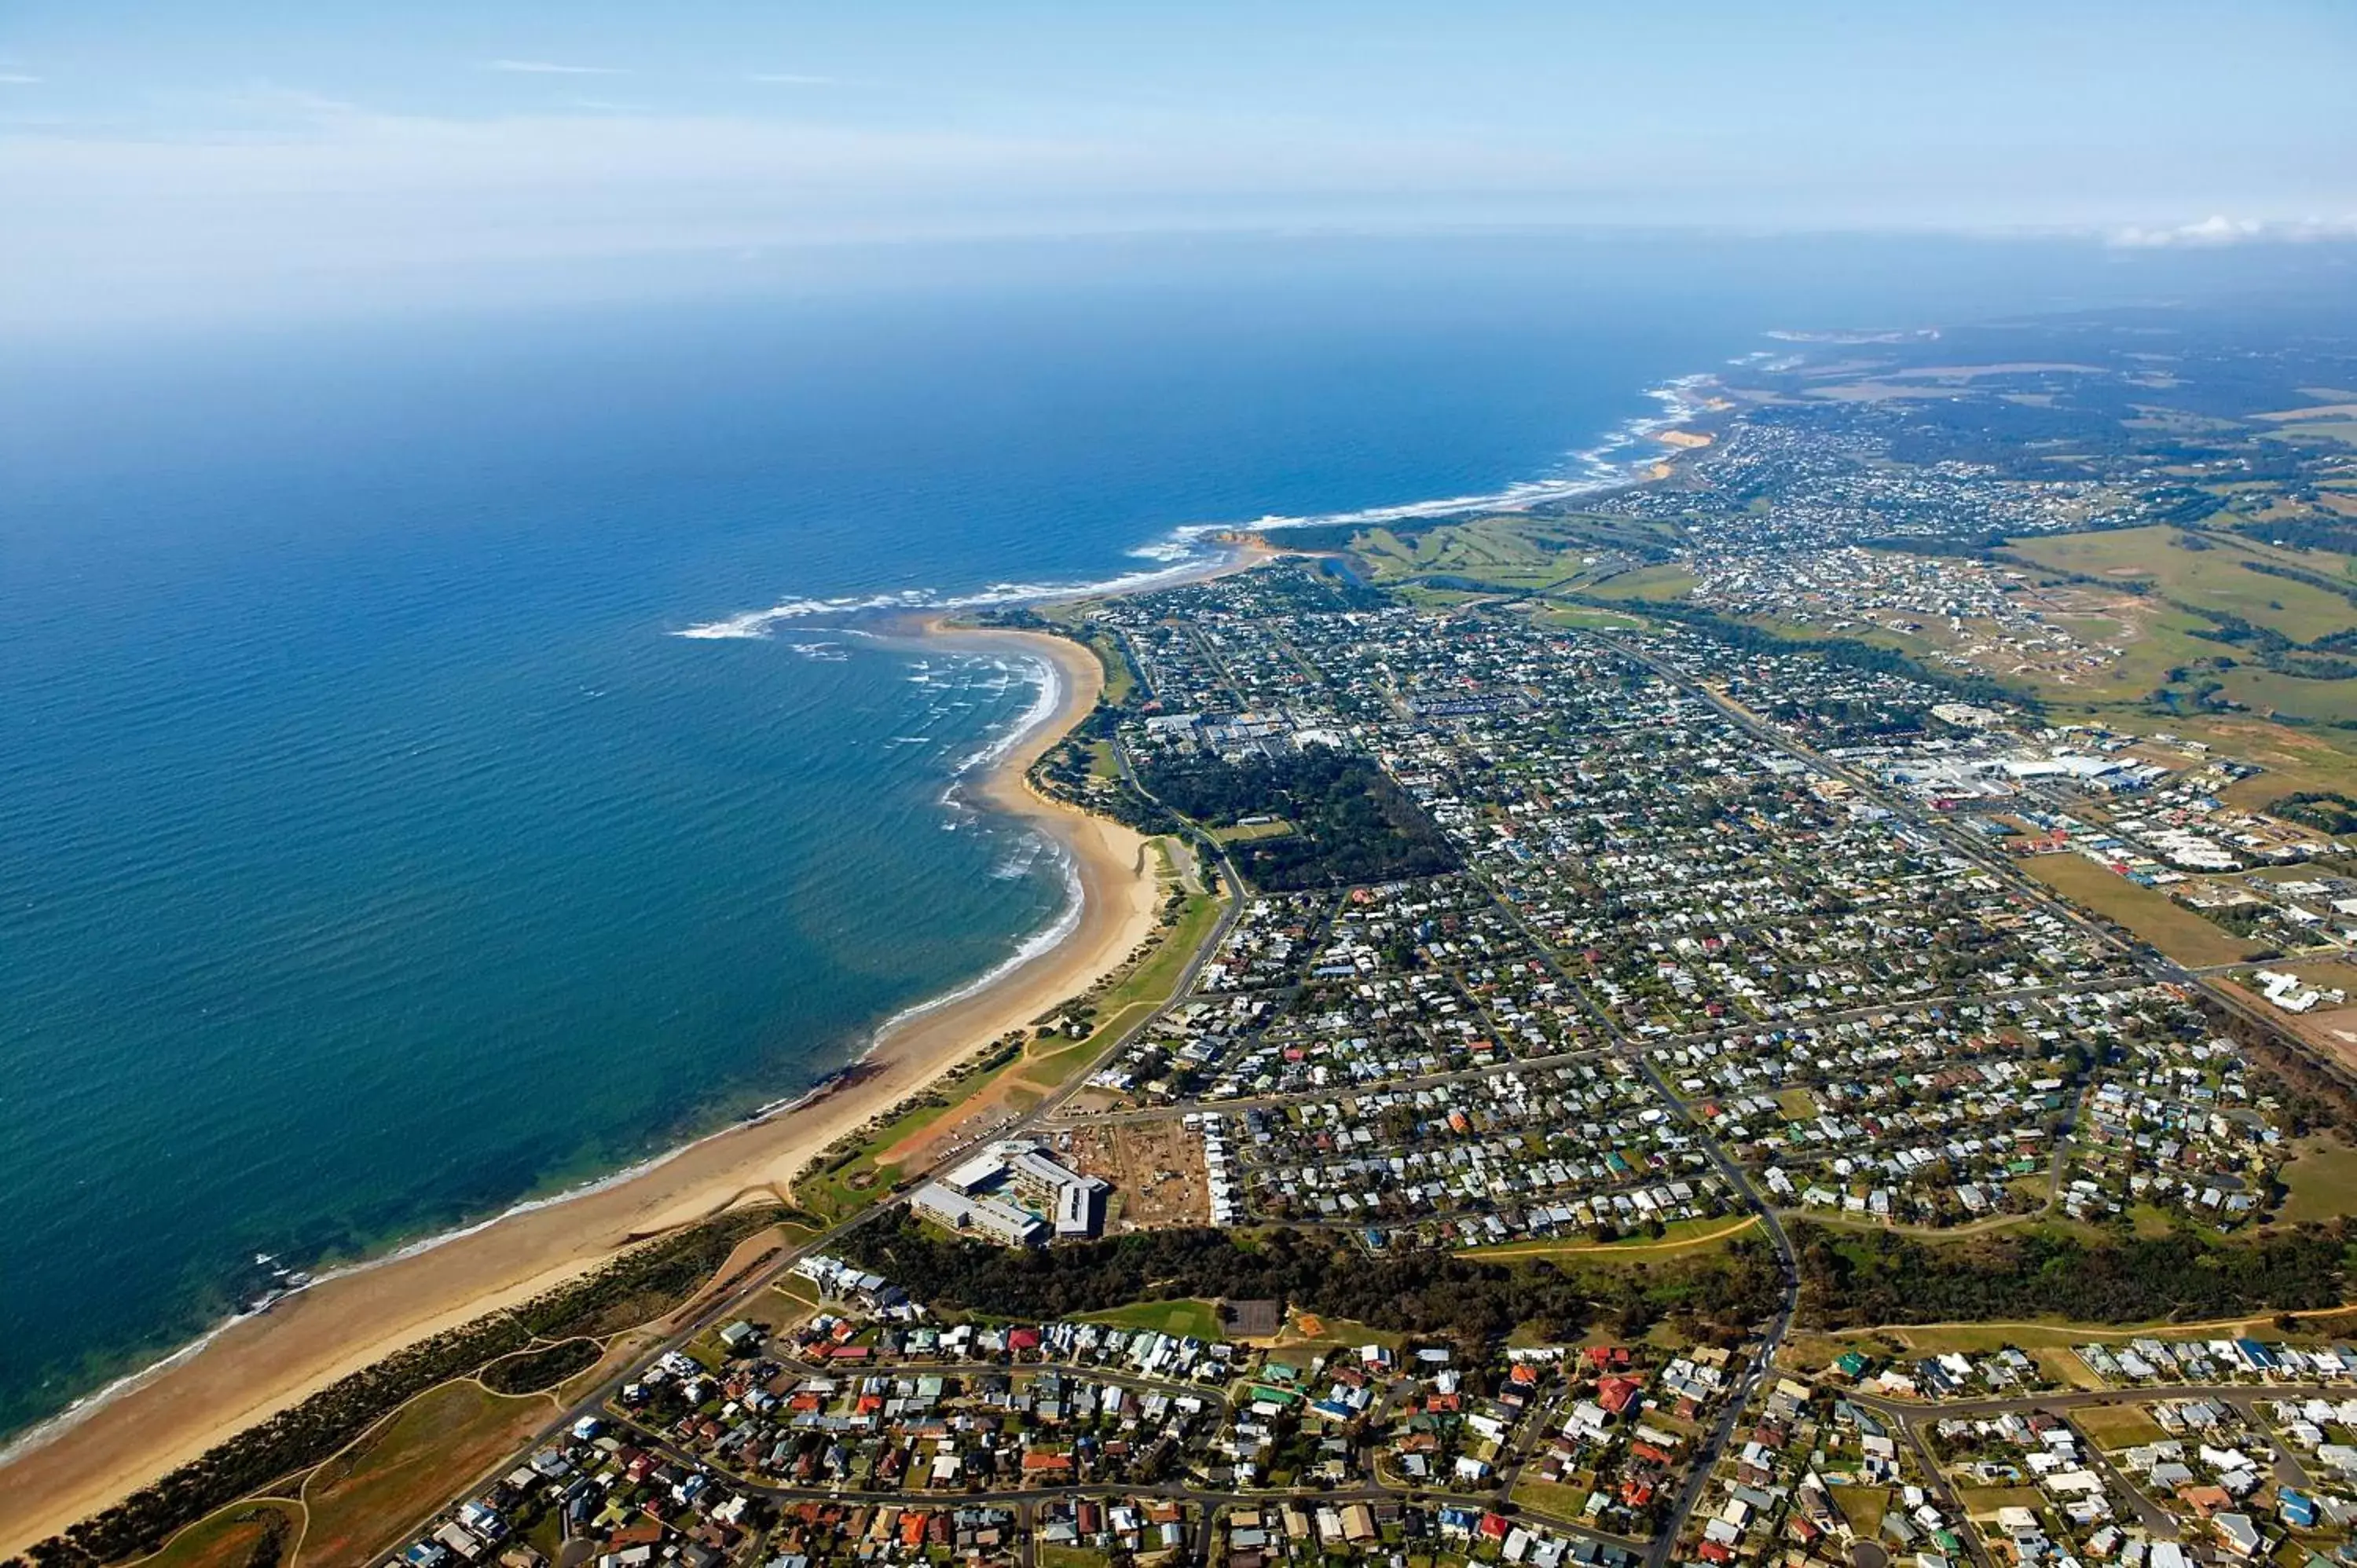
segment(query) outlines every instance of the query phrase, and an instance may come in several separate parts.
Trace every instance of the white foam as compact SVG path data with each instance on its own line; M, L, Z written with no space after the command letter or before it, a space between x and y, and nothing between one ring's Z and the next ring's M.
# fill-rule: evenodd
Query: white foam
M994 765L1011 752L1023 739L1051 720L1061 703L1063 689L1061 671L1053 660L1042 657L1023 659L1020 663L1037 688L1033 703L1006 731L961 761L952 771L959 777L977 768Z
M787 598L767 609L745 612L676 630L673 636L702 639L765 639L780 625L817 615L893 609L963 609L1142 592L1190 580L1230 558L1210 541L1242 527L1264 532L1321 526L1372 524L1475 511L1517 511L1632 485L1656 455L1648 447L1630 458L1630 449L1704 413L1701 391L1714 383L1711 375L1700 373L1671 380L1646 392L1661 411L1624 421L1590 446L1567 453L1556 473L1506 485L1497 489L1311 515L1266 515L1242 525L1233 521L1185 524L1125 553L1161 565L1099 581L1078 583L997 583L961 596L915 588L864 597Z
M1191 558L1195 550L1189 542L1174 538L1142 545L1129 550L1125 553L1133 558L1169 562L1174 562Z
M1085 902L1085 893L1075 861L1062 845L1044 837L1040 842L1056 855L1064 878L1065 897L1057 918L1050 925L1021 942L1006 959L967 983L894 1014L876 1032L878 1042L907 1023L971 997L1057 947L1078 928Z
M1541 504L1626 487L1638 479L1640 465L1615 459L1634 446L1690 421L1705 410L1698 391L1713 382L1710 375L1698 373L1675 379L1648 391L1646 396L1661 405L1661 412L1622 422L1595 445L1566 454L1562 473L1511 484L1495 490L1312 515L1264 517L1251 526L1265 530L1384 522L1475 511L1522 511ZM1191 525L1194 532L1208 532L1233 525Z
M1141 592L1189 580L1227 558L1225 553L1204 550L1199 541L1228 525L1205 525L1193 531L1175 531L1168 554L1175 564L1091 583L996 583L969 594L944 596L931 590L915 589L859 598L789 598L763 610L749 611L673 631L675 637L711 640L768 639L775 627L815 615L884 610L983 608L1057 599Z

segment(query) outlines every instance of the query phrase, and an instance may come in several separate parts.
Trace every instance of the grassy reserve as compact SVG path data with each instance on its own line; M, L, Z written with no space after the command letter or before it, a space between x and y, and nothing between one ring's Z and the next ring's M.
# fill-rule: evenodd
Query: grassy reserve
M1462 1257L1491 1262L1574 1259L1591 1263L1635 1262L1712 1250L1751 1231L1758 1224L1756 1217L1745 1215L1670 1222L1660 1238L1640 1232L1608 1243L1577 1237L1458 1250Z
M310 1514L303 1555L316 1563L361 1562L390 1544L468 1481L514 1452L538 1428L558 1412L555 1403L544 1396L497 1396L471 1381L445 1384L420 1396L315 1472L304 1487L303 1500Z
M1133 1330L1147 1330L1182 1337L1189 1337L1208 1340L1226 1337L1214 1303L1201 1298L1182 1298L1171 1300L1145 1302L1082 1316L1081 1321L1093 1322Z
M1022 1079L1045 1090L1060 1087L1070 1075L1107 1047L1120 1032L1138 1023L1166 1003L1176 991L1195 953L1216 923L1224 906L1222 900L1207 895L1187 894L1178 915L1146 961L1096 999L1093 1026L1086 1038L1029 1058L1022 1068Z
M2193 968L2245 961L2261 950L2155 889L2141 886L2074 852L2031 856L2022 864L2030 874L2075 904L2120 925L2169 958Z
M2292 1160L2284 1167L2280 1178L2287 1190L2278 1217L2287 1224L2309 1220L2327 1220L2357 1211L2357 1149L2328 1134L2303 1140Z

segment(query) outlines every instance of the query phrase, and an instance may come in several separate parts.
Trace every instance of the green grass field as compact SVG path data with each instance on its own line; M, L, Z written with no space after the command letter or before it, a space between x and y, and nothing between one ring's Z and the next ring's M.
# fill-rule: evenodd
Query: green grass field
M1601 597L1641 603L1676 600L1689 595L1698 581L1695 574L1680 564L1661 564L1617 574L1594 584L1587 591Z
M1518 1476L1510 1498L1514 1504L1539 1514L1572 1523L1582 1521L1588 1487L1542 1480L1532 1475Z
M1268 822L1210 829L1211 835L1217 841L1223 843L1256 841L1288 836L1295 831L1291 822L1279 819Z
M1870 1540L1878 1532L1892 1495L1891 1488L1869 1487L1838 1487L1829 1488L1829 1495L1855 1534Z
M1134 1303L1125 1306L1082 1315L1079 1320L1125 1328L1149 1330L1177 1337L1215 1340L1224 1337L1214 1302L1200 1298L1184 1298L1174 1300Z
M1641 629L1646 623L1634 617L1585 606L1547 604L1533 611L1533 619L1541 625L1562 628L1620 630Z
M1105 1552L1086 1548L1060 1545L1040 1545L1036 1550L1039 1568L1106 1568L1111 1560Z
M1969 1516L1983 1518L1994 1516L1999 1509L2009 1507L2022 1507L2035 1510L2045 1507L2046 1499L2043 1493L2034 1487L1958 1487L1956 1490L1957 1500Z
M1455 575L1511 589L1544 586L1577 572L1582 561L1569 532L1544 520L1515 516L1499 516L1403 535L1388 528L1369 529L1353 542L1353 550L1379 582L1434 574Z
M2022 865L2032 875L2076 904L2120 924L2174 961L2194 967L2243 961L2260 950L2153 888L2142 886L2075 853L2029 856Z
M2226 696L2262 714L2280 713L2302 718L2337 723L2357 719L2357 680L2314 680L2247 665L2223 672L2218 677Z
M1738 1216L1668 1222L1661 1238L1653 1238L1641 1233L1605 1244L1583 1238L1507 1243L1495 1246L1458 1249L1458 1255L1476 1260L1506 1262L1542 1259L1574 1259L1585 1263L1606 1264L1655 1261L1666 1256L1695 1253L1720 1246L1750 1230L1758 1222L1752 1216Z

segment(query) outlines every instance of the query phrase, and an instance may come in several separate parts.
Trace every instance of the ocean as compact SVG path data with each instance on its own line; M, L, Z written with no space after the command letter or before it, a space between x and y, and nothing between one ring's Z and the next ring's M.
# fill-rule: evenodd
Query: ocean
M1052 854L960 800L958 772L1037 704L1037 671L871 643L851 606L879 599L938 602L1132 577L1188 558L1201 526L1342 513L1584 481L1638 455L1664 384L1756 349L1772 326L1883 325L2100 297L2110 263L2057 252L2029 268L1927 243L1867 249L1475 242L1144 245L899 265L663 304L198 330L14 345L0 371L0 1174L12 1227L0 1313L0 1431L24 1428L217 1323L280 1267L347 1263L595 1178L811 1084L855 1058L880 1019L991 969L1058 918L1067 885Z

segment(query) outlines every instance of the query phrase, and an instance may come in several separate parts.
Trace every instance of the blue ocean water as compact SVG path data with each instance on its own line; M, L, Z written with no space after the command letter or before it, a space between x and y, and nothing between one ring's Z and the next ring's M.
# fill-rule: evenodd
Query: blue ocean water
M877 648L822 614L734 640L673 635L787 600L1100 581L1152 566L1184 525L1372 508L1583 470L1577 453L1655 408L1647 389L1759 347L1766 327L1918 320L1928 298L1976 309L2084 299L2104 276L2083 258L2013 274L1952 253L1501 243L1448 247L1275 246L897 274L694 302L20 345L0 369L0 1171L14 1229L0 1311L0 1431L29 1423L199 1331L233 1305L258 1251L311 1267L362 1256L614 1168L810 1083L853 1057L881 1017L991 967L1053 918L1065 894L1053 861L947 796L956 768L1034 701L1023 670Z

